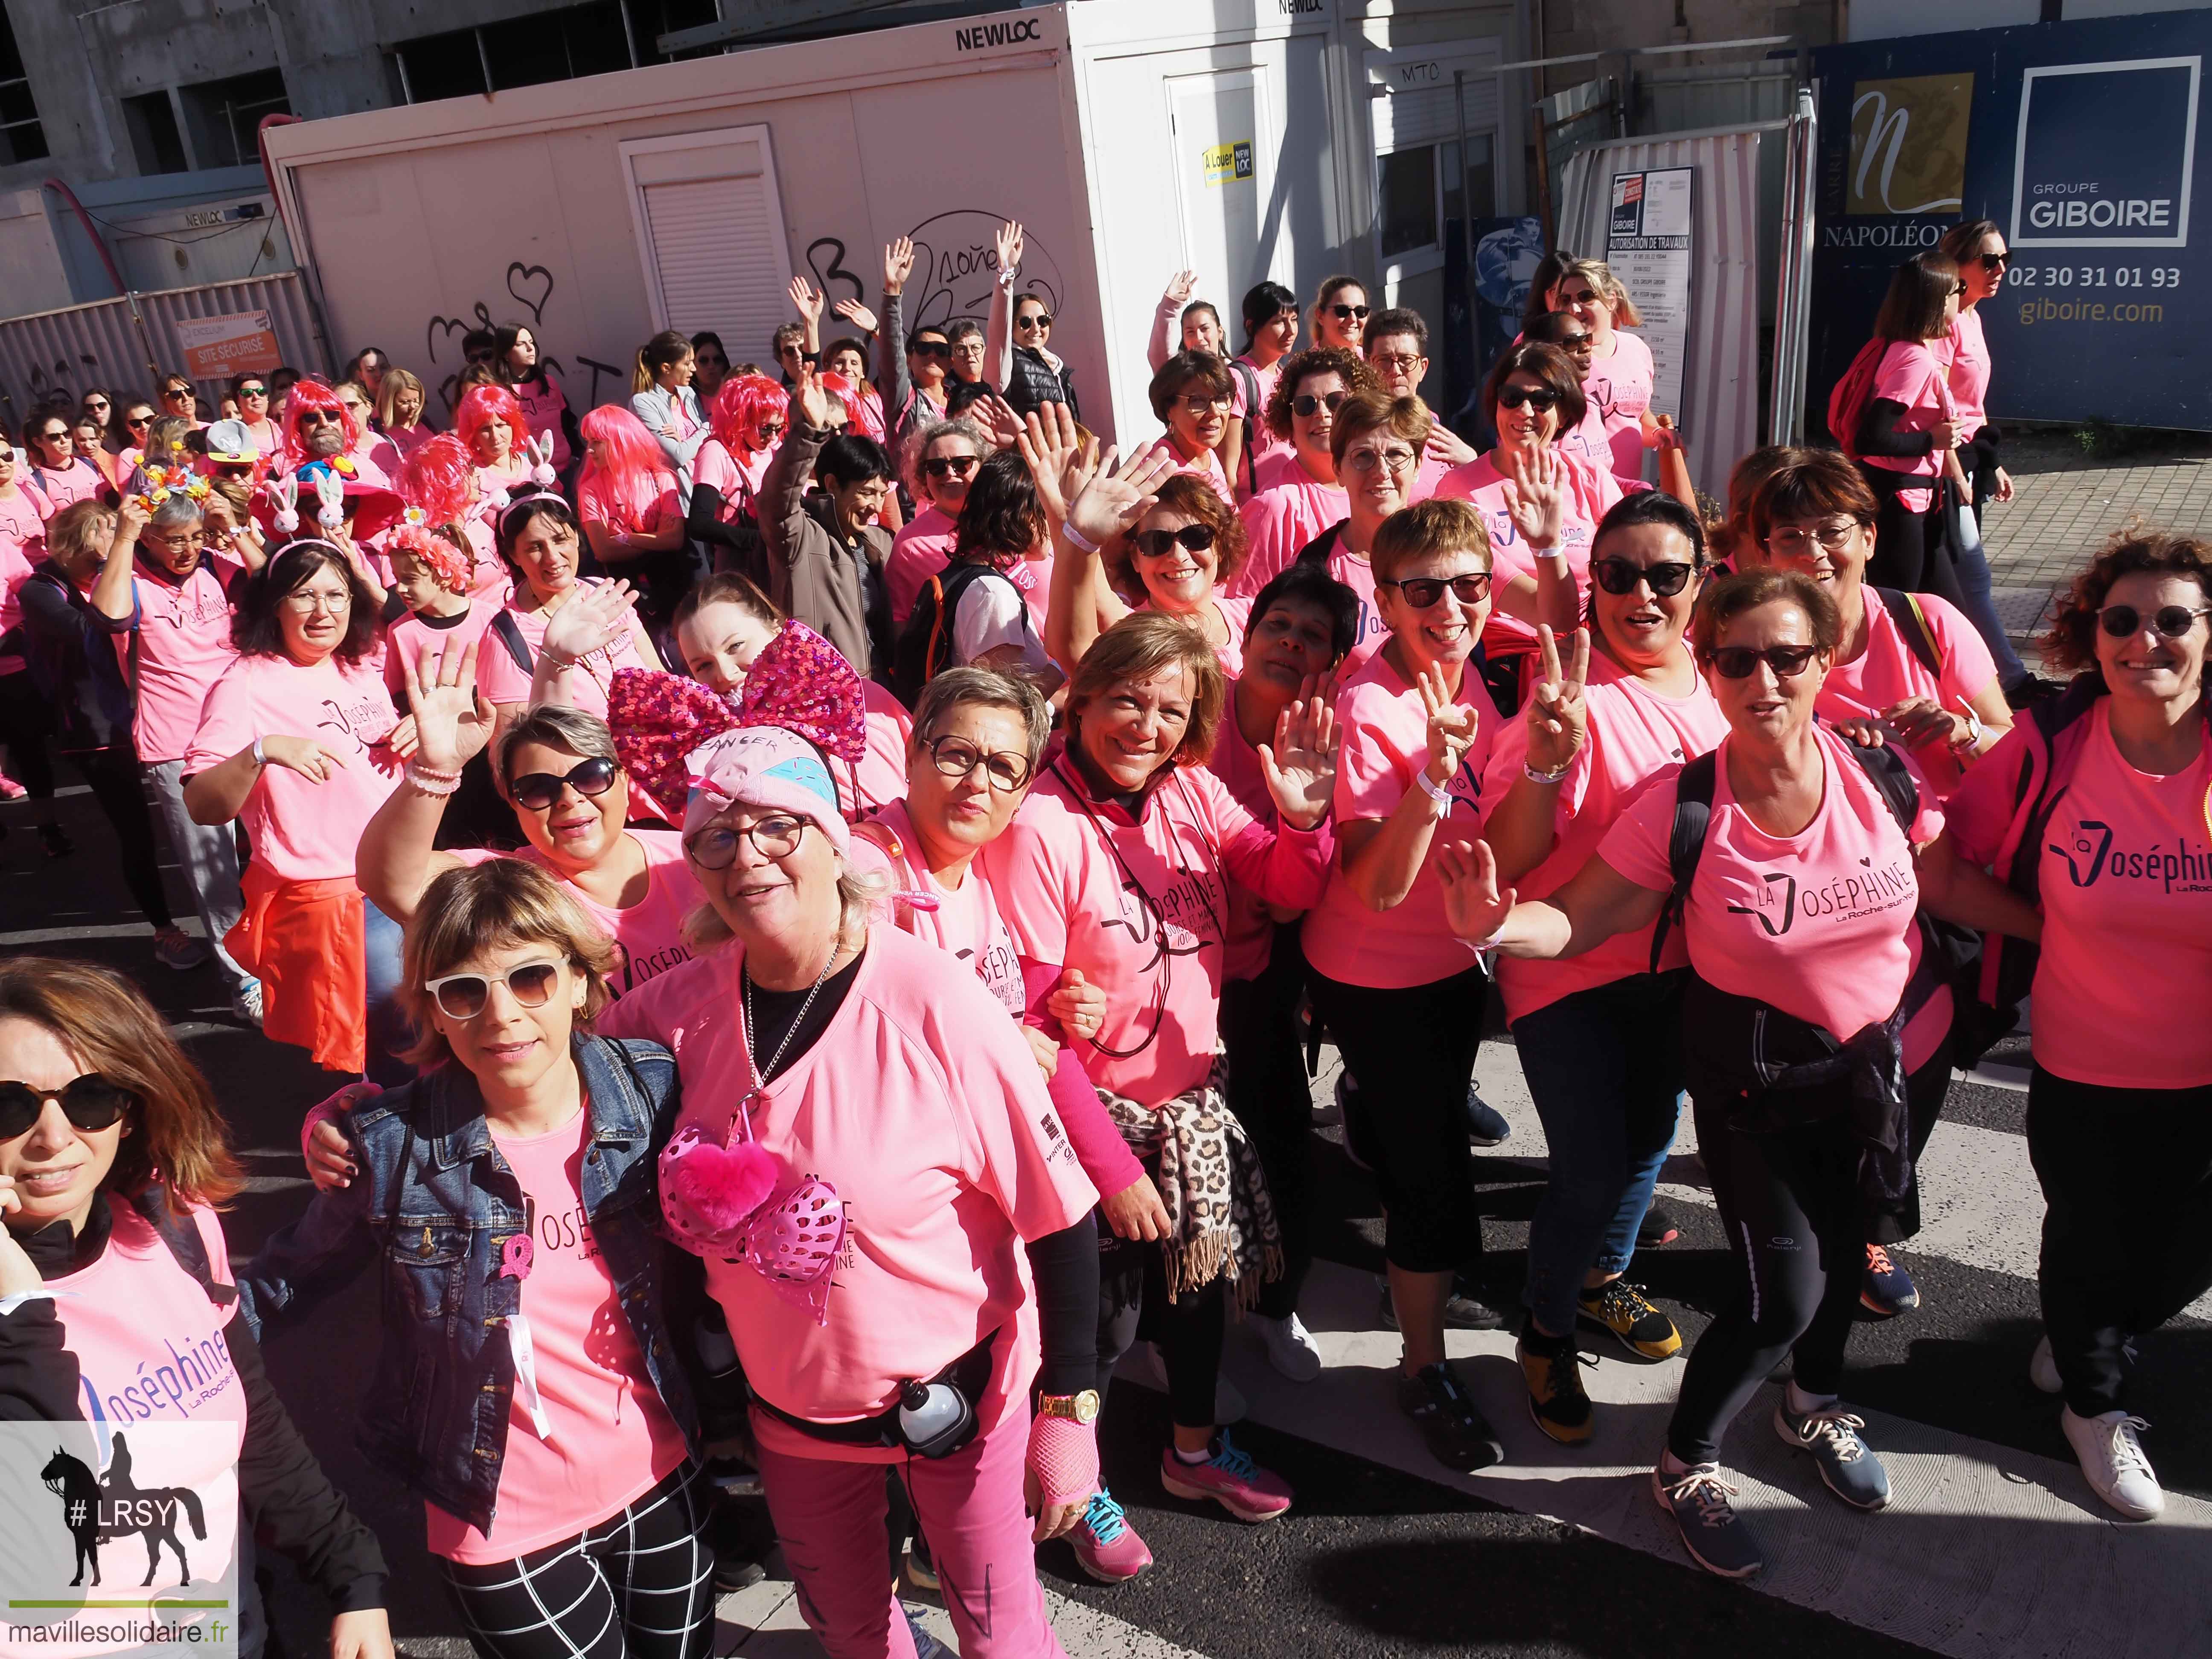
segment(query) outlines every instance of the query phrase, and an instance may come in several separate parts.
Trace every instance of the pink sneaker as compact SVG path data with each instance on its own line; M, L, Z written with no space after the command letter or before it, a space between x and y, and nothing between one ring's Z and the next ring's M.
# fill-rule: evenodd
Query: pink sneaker
M1103 1488L1091 1498L1085 1515L1068 1535L1078 1561L1085 1571L1102 1583L1121 1583L1134 1578L1152 1565L1154 1558L1142 1540L1128 1524L1121 1506Z
M0 772L0 800L15 800L25 798L27 793L24 786L3 772Z
M1161 1479L1165 1490L1178 1498L1215 1500L1241 1520L1257 1523L1278 1518L1291 1504L1292 1494L1288 1483L1273 1473L1259 1468L1248 1455L1234 1447L1226 1429L1218 1433L1207 1462L1195 1466L1182 1462L1171 1445L1163 1452Z

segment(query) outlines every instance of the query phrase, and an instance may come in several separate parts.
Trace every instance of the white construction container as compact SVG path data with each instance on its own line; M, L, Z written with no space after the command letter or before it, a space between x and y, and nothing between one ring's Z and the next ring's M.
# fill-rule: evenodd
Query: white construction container
M1443 215L1517 210L1522 132L1488 69L1510 58L1510 3L1391 7L1387 0L1062 0L984 17L933 22L284 126L267 134L281 210L341 357L373 344L436 386L459 368L461 334L487 323L529 322L578 407L626 398L636 347L660 328L717 331L733 360L769 363L770 331L793 315L785 289L796 272L838 297L878 306L883 245L905 234L924 252L904 295L906 325L986 314L998 223L1018 217L1029 233L1022 278L1051 301L1054 349L1071 361L1086 422L1127 441L1158 432L1145 392L1149 320L1169 275L1189 265L1241 345L1237 305L1249 285L1273 276L1309 298L1322 276L1341 268L1439 319Z

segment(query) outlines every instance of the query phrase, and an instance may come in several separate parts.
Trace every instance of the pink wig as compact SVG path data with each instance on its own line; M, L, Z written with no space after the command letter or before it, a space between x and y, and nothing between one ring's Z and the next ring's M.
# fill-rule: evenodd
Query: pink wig
M403 460L396 483L399 493L410 507L420 509L426 526L459 524L466 514L476 471L476 464L467 447L452 434L437 434L424 441Z
M757 432L763 421L771 418L787 418L789 398L787 390L775 380L762 374L727 378L717 391L709 420L713 434L735 457L751 447L740 440Z
M518 399L507 387L493 385L478 385L469 387L462 395L453 414L453 431L470 448L472 462L477 435L494 422L504 422L511 433L511 453L519 457L531 434L527 419Z
M603 404L583 416L579 426L586 447L596 443L605 449L609 464L604 470L587 452L577 486L578 498L595 481L634 514L641 512L663 494L676 487L676 480L649 429L627 408Z
M286 401L282 436L283 472L292 473L311 459L300 430L301 414L311 409L334 415L340 420L344 440L344 452L349 453L362 434L356 422L330 385L315 377L303 377L294 386Z

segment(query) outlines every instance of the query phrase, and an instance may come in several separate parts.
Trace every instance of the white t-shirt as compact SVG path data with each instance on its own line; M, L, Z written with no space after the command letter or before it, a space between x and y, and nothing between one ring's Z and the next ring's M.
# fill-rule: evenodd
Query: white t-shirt
M1026 671L1042 672L1050 662L1032 622L1027 602L1011 580L994 572L969 581L957 600L953 641L955 661L961 665L969 664L1001 646L1019 646L1022 656L1016 666Z

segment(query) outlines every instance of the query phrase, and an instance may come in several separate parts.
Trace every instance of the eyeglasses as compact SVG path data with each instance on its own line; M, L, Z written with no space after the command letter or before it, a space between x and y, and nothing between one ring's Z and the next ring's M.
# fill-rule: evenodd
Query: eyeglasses
M1747 647L1726 647L1715 649L1706 659L1724 679L1739 680L1749 678L1761 661L1765 662L1778 680L1794 678L1803 672L1820 647L1813 645L1771 647L1762 651Z
M1471 604L1482 602L1489 597L1492 580L1490 573L1479 571L1449 579L1421 578L1376 581L1376 588L1393 587L1413 610L1426 611L1437 604L1447 588L1461 601Z
M1016 327L1031 329L1050 327L1054 319L1049 312L1041 312L1031 316L1016 319Z
M1392 448L1386 450L1361 449L1349 452L1345 458L1345 464L1352 472L1363 473L1373 472L1378 465L1386 467L1394 474L1404 472L1415 465L1418 458L1411 449Z
M107 411L112 406L106 399L87 399L84 407L88 410Z
M1194 552L1205 551L1214 544L1216 535L1212 526L1201 522L1195 522L1173 531L1164 529L1133 532L1128 539L1135 551L1152 557L1163 557L1177 544Z
M1369 360L1374 366L1389 372L1409 374L1419 367L1424 360L1415 354L1386 354L1371 356Z
M760 855L771 860L787 856L797 849L807 824L805 819L791 815L775 814L764 817L743 831L726 824L708 824L686 842L686 853L700 868L710 871L726 870L734 863L740 838L749 839Z
M717 355L699 355L695 356L695 362L698 367L726 368L729 365L727 357Z
M930 477L938 479L964 478L979 465L978 458L972 455L929 458L924 463L925 472Z
M54 442L67 439L72 435L69 428L53 429L43 432L39 435L46 441Z
M2005 267L2009 262L2009 252L1985 252L1978 256L1978 261L1984 270L1993 272Z
M352 603L350 592L301 590L284 594L282 603L291 610L311 614L321 611L335 615L349 612Z
M1692 564L1671 561L1643 567L1617 557L1593 560L1589 568L1594 581L1607 593L1618 596L1632 593L1640 583L1648 583L1655 597L1671 597L1681 592L1697 568Z
M787 429L787 423L781 421L768 421L761 423L756 429L758 435L764 440L780 437Z
M93 1133L114 1126L139 1099L136 1092L93 1073L80 1076L58 1090L40 1089L17 1080L0 1081L0 1142L24 1136L35 1126L49 1100L58 1103L72 1127Z
M1561 292L1558 297L1559 304L1563 308L1589 305L1596 305L1601 303L1596 293L1586 289L1574 293Z
M910 355L919 358L950 358L951 348L949 343L940 341L933 342L925 341L917 343L910 349Z
M268 396L268 388L264 386L248 385L241 386L239 390L239 395L242 398L263 398Z
M1824 550L1832 553L1844 549L1859 526L1855 520L1822 524L1809 531L1798 526L1785 526L1771 530L1765 540L1771 551L1787 556L1799 556L1808 551L1811 544L1816 540Z
M612 785L619 769L615 762L600 757L586 758L565 774L532 773L511 780L508 793L516 805L534 811L550 809L560 798L564 784L574 787L579 795L595 798L606 793Z
M1330 313L1339 320L1364 320L1370 314L1370 307L1364 304L1355 306L1338 302L1329 307Z
M1204 394L1193 394L1176 398L1176 405L1194 416L1201 416L1225 410L1231 405L1231 398L1226 395Z
M204 531L195 529L188 532L156 532L150 538L159 545L173 552L199 549L204 546L205 538Z
M984 769L989 787L1001 793L1012 793L1024 787L1033 775L1033 767L1026 756L1014 751L986 751L967 739L954 736L944 736L922 742L921 746L929 751L934 767L942 775L957 780L966 779L979 764Z
M1348 391L1340 390L1328 394L1299 394L1292 398L1291 406L1293 414L1300 418L1309 417L1324 407L1333 415L1351 396Z
M489 1000L492 979L480 973L463 972L426 981L423 988L443 1013L455 1020L471 1020L483 1013ZM516 1003L525 1008L540 1008L549 1002L559 981L562 963L553 959L517 964L502 976Z
M2099 627L2105 635L2117 640L2130 640L2141 632L2146 623L2165 638L2179 639L2191 632L2197 619L2212 613L2212 607L2191 607L2177 605L2163 606L2147 616L2130 605L2113 605L2105 607L2097 613Z
M1559 394L1555 390L1547 387L1527 387L1507 386L1500 390L1497 400L1499 406L1508 410L1516 410L1526 404L1540 414L1550 412L1559 401Z

